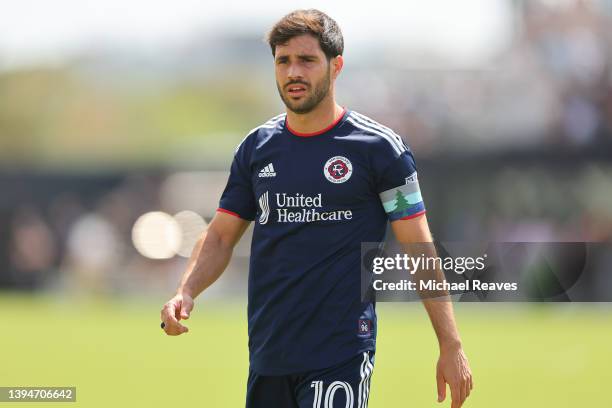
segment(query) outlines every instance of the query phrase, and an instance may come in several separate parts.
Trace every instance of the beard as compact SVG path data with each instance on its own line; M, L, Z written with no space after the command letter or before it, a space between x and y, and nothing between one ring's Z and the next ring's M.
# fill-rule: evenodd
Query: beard
M310 95L304 96L301 100L295 101L289 96L284 93L279 83L277 81L277 88L280 96L287 109L297 114L305 114L310 112L317 107L322 100L328 95L331 79L331 73L328 71L324 78L315 85ZM295 81L287 84L287 85L300 83L298 84L308 85L305 82Z

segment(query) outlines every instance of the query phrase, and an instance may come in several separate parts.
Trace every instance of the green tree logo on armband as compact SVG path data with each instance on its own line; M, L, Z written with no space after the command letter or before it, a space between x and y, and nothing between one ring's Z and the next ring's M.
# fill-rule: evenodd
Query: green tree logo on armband
M403 194L400 190L397 190L396 195L396 204L395 208L392 212L403 212L408 209L412 207L414 205L409 204Z

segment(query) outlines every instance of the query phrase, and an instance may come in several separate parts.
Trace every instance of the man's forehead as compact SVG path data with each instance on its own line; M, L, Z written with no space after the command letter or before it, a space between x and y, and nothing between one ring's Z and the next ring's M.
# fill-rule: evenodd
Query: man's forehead
M307 35L302 35L291 38L287 43L277 45L275 53L277 57L280 55L299 54L308 55L317 55L323 53L318 41L315 37L305 34Z

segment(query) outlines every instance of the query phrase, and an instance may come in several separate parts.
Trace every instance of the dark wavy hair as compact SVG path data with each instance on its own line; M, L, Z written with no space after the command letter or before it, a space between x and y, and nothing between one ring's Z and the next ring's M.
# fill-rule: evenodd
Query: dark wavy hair
M308 9L306 10L296 10L286 15L274 25L267 35L266 40L271 47L272 55L275 55L276 46L285 44L294 37L306 34L311 35L318 39L321 48L328 60L342 54L344 49L344 43L342 33L337 23L330 17L326 14L316 9Z

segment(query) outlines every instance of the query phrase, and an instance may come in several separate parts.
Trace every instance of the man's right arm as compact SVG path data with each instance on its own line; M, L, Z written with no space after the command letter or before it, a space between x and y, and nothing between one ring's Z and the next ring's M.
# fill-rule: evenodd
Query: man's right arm
M178 322L182 319L187 319L194 305L193 299L217 280L226 268L230 260L234 247L244 233L250 222L239 217L222 212L217 212L206 230L194 248L185 272L178 287L176 295L165 304L161 312L161 319L165 325L164 330L169 335L180 335L189 329Z

